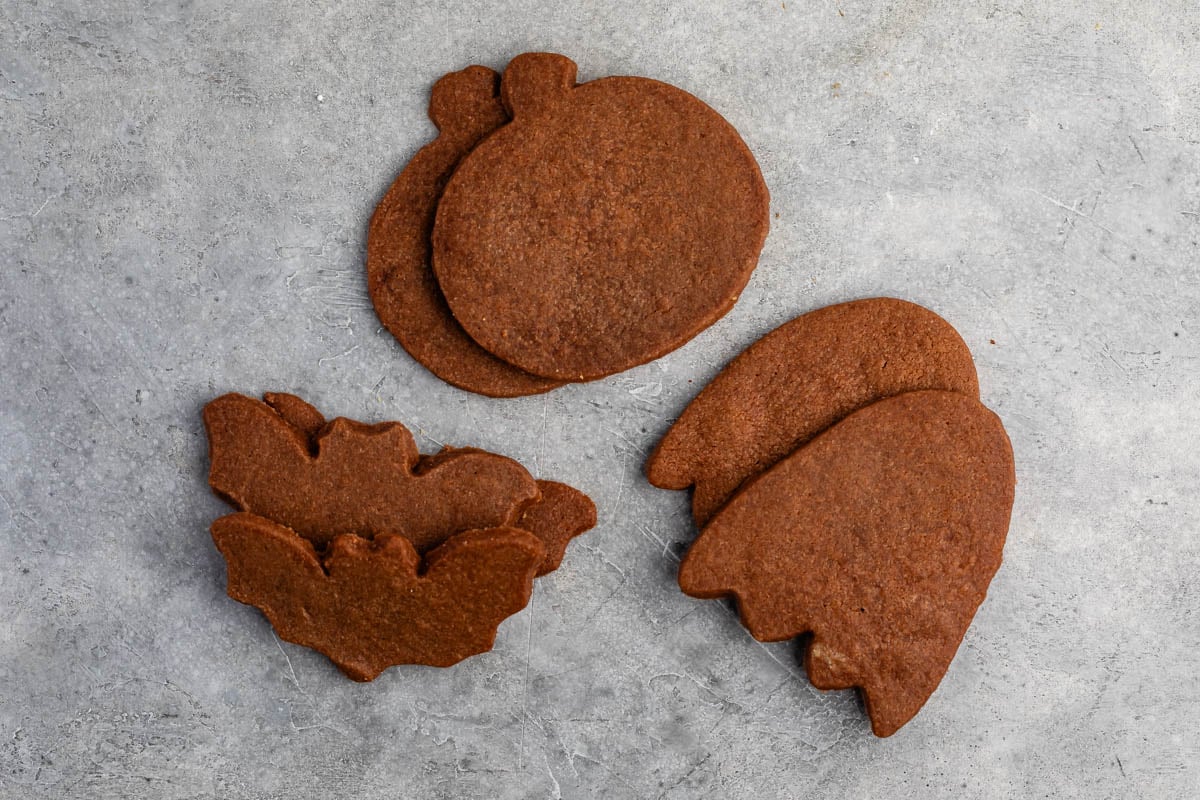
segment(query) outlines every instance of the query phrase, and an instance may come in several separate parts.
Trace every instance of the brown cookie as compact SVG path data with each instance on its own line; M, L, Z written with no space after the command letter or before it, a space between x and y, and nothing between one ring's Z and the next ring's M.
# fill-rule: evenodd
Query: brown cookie
M434 549L422 558L404 536L381 534L370 541L348 533L334 537L326 554L319 558L311 542L286 527L254 514L238 513L214 521L211 535L228 564L228 594L236 600L261 608L281 638L323 652L352 680L371 681L389 666L409 663L446 667L492 647L498 624L527 605L534 575L546 552L541 542L527 531L504 527L462 532Z
M395 422L371 426L343 419L327 423L319 411L296 395L267 392L264 403L234 393L215 399L205 409L204 416L210 439L210 482L215 492L240 510L255 512L291 527L321 548L338 533L355 533L369 538L377 533L400 533L410 539L422 553L463 529L509 525L527 530L543 541L547 552L539 576L558 568L570 540L596 525L596 511L591 499L574 488L552 481L535 481L513 460L477 449L445 447L434 455L418 456L410 468L416 445L405 427ZM332 458L325 436L337 427Z
M529 506L514 526L532 532L546 547L546 555L537 573L539 577L555 570L560 564L570 540L594 527L598 521L595 505L588 496L568 485L553 481L539 480L537 484L541 492L541 500Z
M438 199L457 163L488 135L509 120L498 95L499 75L486 67L475 66L443 76L434 86L428 114L439 130L438 138L421 149L401 172L376 209L369 227L367 251L368 289L381 321L411 356L443 380L463 389L494 397L510 397L541 393L562 384L557 381L528 374L491 355L467 336L450 312L430 266L430 240Z
M804 663L812 683L821 690L861 687L875 735L889 736L913 717L937 687L999 566L1013 502L1015 478L1011 446L1000 420L974 398L955 392L921 391L885 399L855 412L743 487L707 525L681 564L678 583L686 594L703 598L735 596L743 623L757 640L778 641L813 632Z
M878 297L829 306L793 319L761 338L737 357L691 402L649 458L645 470L650 483L661 488L679 490L694 485L693 516L701 528L744 481L760 473L848 414L887 396L924 389L948 390L979 398L977 376L969 349L951 325L930 310L905 301Z
M520 464L502 456L466 448L441 454L423 464L410 432L398 422L367 425L340 417L323 425L315 435L294 426L271 406L243 395L229 393L210 402L202 413L209 437L211 467L208 481L215 492L240 510L251 512L289 527L320 548L342 533L371 537L387 533L404 536L423 554L460 531L511 525L539 495L537 483ZM288 400L288 413L295 419L297 404Z
M754 268L768 228L768 193L754 158L733 127L699 99L675 87L646 78L612 77L575 85L576 65L562 56L534 52L514 58L504 73L500 92L514 120L482 142L460 162L441 196L433 236L433 267L453 314L476 342L500 358L528 372L560 380L582 381L603 377L654 359L686 342L731 309Z

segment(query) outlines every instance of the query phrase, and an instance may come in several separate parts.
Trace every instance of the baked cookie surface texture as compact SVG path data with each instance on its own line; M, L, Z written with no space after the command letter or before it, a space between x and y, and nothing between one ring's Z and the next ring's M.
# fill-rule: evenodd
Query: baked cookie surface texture
M694 486L692 505L695 522L702 528L738 487L855 410L892 395L924 389L955 391L977 399L980 393L971 353L956 330L936 313L910 302L889 298L872 298L837 304L806 313L769 332L730 362L690 403L647 460L646 475L653 486L677 490Z
M556 569L570 540L596 525L596 507L586 495L562 483L535 479L516 461L474 448L445 448L434 455L420 456L409 431L397 421L368 425L343 418L328 421L313 407L295 395L266 394L263 401L228 393L208 403L203 415L210 442L210 486L238 511L213 522L212 538L227 561L230 597L260 608L282 638L320 650L355 680L371 680L388 666L399 664L446 666L491 648L499 623L528 604L533 579Z
M745 627L760 641L780 641L812 633L804 660L813 685L823 689L860 688L876 735L889 736L913 717L939 685L1000 564L1016 488L1012 448L999 418L981 404L976 370L967 344L949 323L930 310L902 300L877 297L838 304L804 314L769 332L734 359L690 402L646 462L650 483L669 490L693 487L692 512L700 533L679 568L679 586L697 598L734 597Z
M470 337L495 356L527 372L557 380L586 382L653 360L683 344L731 309L755 266L768 229L768 193L754 157L733 127L699 99L673 86L641 77L608 77L577 85L575 64L563 56L531 52L511 60L503 76L500 96L513 121L478 144L458 165L441 195L433 232L433 265L438 283L454 315Z
M861 688L875 734L890 736L917 713L943 677L1000 563L1011 512L1015 480L1011 445L998 418L973 398L952 392L920 391L885 399L855 412L745 486L709 523L681 563L679 583L685 593L699 598L735 597L744 626L760 641L781 641L812 632L804 662L812 685L822 689Z
M428 114L439 130L437 138L420 150L401 172L374 211L368 233L367 260L368 289L375 309L382 323L412 357L443 380L462 389L494 397L510 397L540 393L557 387L561 382L529 374L489 354L471 339L453 317L432 271L430 239L439 198L455 167L482 139L508 122L509 117L499 98L499 75L490 69L474 66L443 76L433 88Z

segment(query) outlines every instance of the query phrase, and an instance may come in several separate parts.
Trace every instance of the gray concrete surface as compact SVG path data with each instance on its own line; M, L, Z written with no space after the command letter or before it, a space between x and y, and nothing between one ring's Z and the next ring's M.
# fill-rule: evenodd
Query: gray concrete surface
M1192 1L843 0L674 4L347 2L0 3L0 796L7 798L414 798L1189 797L1200 791L1200 313L1200 12ZM686 599L673 584L678 556L693 536L684 494L653 490L640 475L645 452L708 377L753 339L798 313L841 300L885 293L931 305L960 329L976 355L985 400L1007 423L1021 477L1005 563L941 688L914 722L890 740L874 740L853 692L821 694L806 684L793 645L756 645L723 604ZM773 228L752 284L728 317L677 353L624 375L530 399L497 402L456 391L421 370L380 329L367 300L362 270L366 220L393 175L433 132L424 111L431 82L473 61L497 67L529 48L572 55L586 79L620 72L653 76L692 90L729 117L756 151L773 196ZM206 528L226 508L206 491L201 404L223 391L298 391L332 415L407 421L428 450L444 442L495 449L591 493L602 524L570 549L562 569L537 584L531 606L502 625L495 651L448 670L397 667L369 686L346 681L321 655L277 641L260 613L224 597L225 569Z

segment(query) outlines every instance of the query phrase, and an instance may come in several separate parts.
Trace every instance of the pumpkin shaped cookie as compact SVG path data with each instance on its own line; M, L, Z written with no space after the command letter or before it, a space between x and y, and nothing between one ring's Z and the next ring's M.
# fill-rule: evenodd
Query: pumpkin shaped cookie
M600 378L655 359L685 343L732 308L756 264L768 227L768 193L754 158L731 124L697 98L671 85L640 77L609 77L576 86L576 64L562 56L534 52L514 58L503 75L500 95L513 120L483 141L460 162L440 198L433 234L433 268L451 311L472 339L501 359L525 371L557 380L580 381Z

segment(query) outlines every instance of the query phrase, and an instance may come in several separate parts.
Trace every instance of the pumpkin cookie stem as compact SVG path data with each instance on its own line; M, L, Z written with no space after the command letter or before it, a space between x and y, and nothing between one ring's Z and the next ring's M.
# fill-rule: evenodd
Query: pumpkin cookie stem
M499 75L491 69L480 66L470 66L463 70L445 75L436 82L432 90L428 114L441 133L453 137L478 139L495 129L503 120L497 118L495 100L499 91Z
M509 63L503 77L501 89L501 100L511 116L515 118L539 115L557 103L563 95L576 85L577 66L573 61L561 55L546 53L527 53L518 56Z

